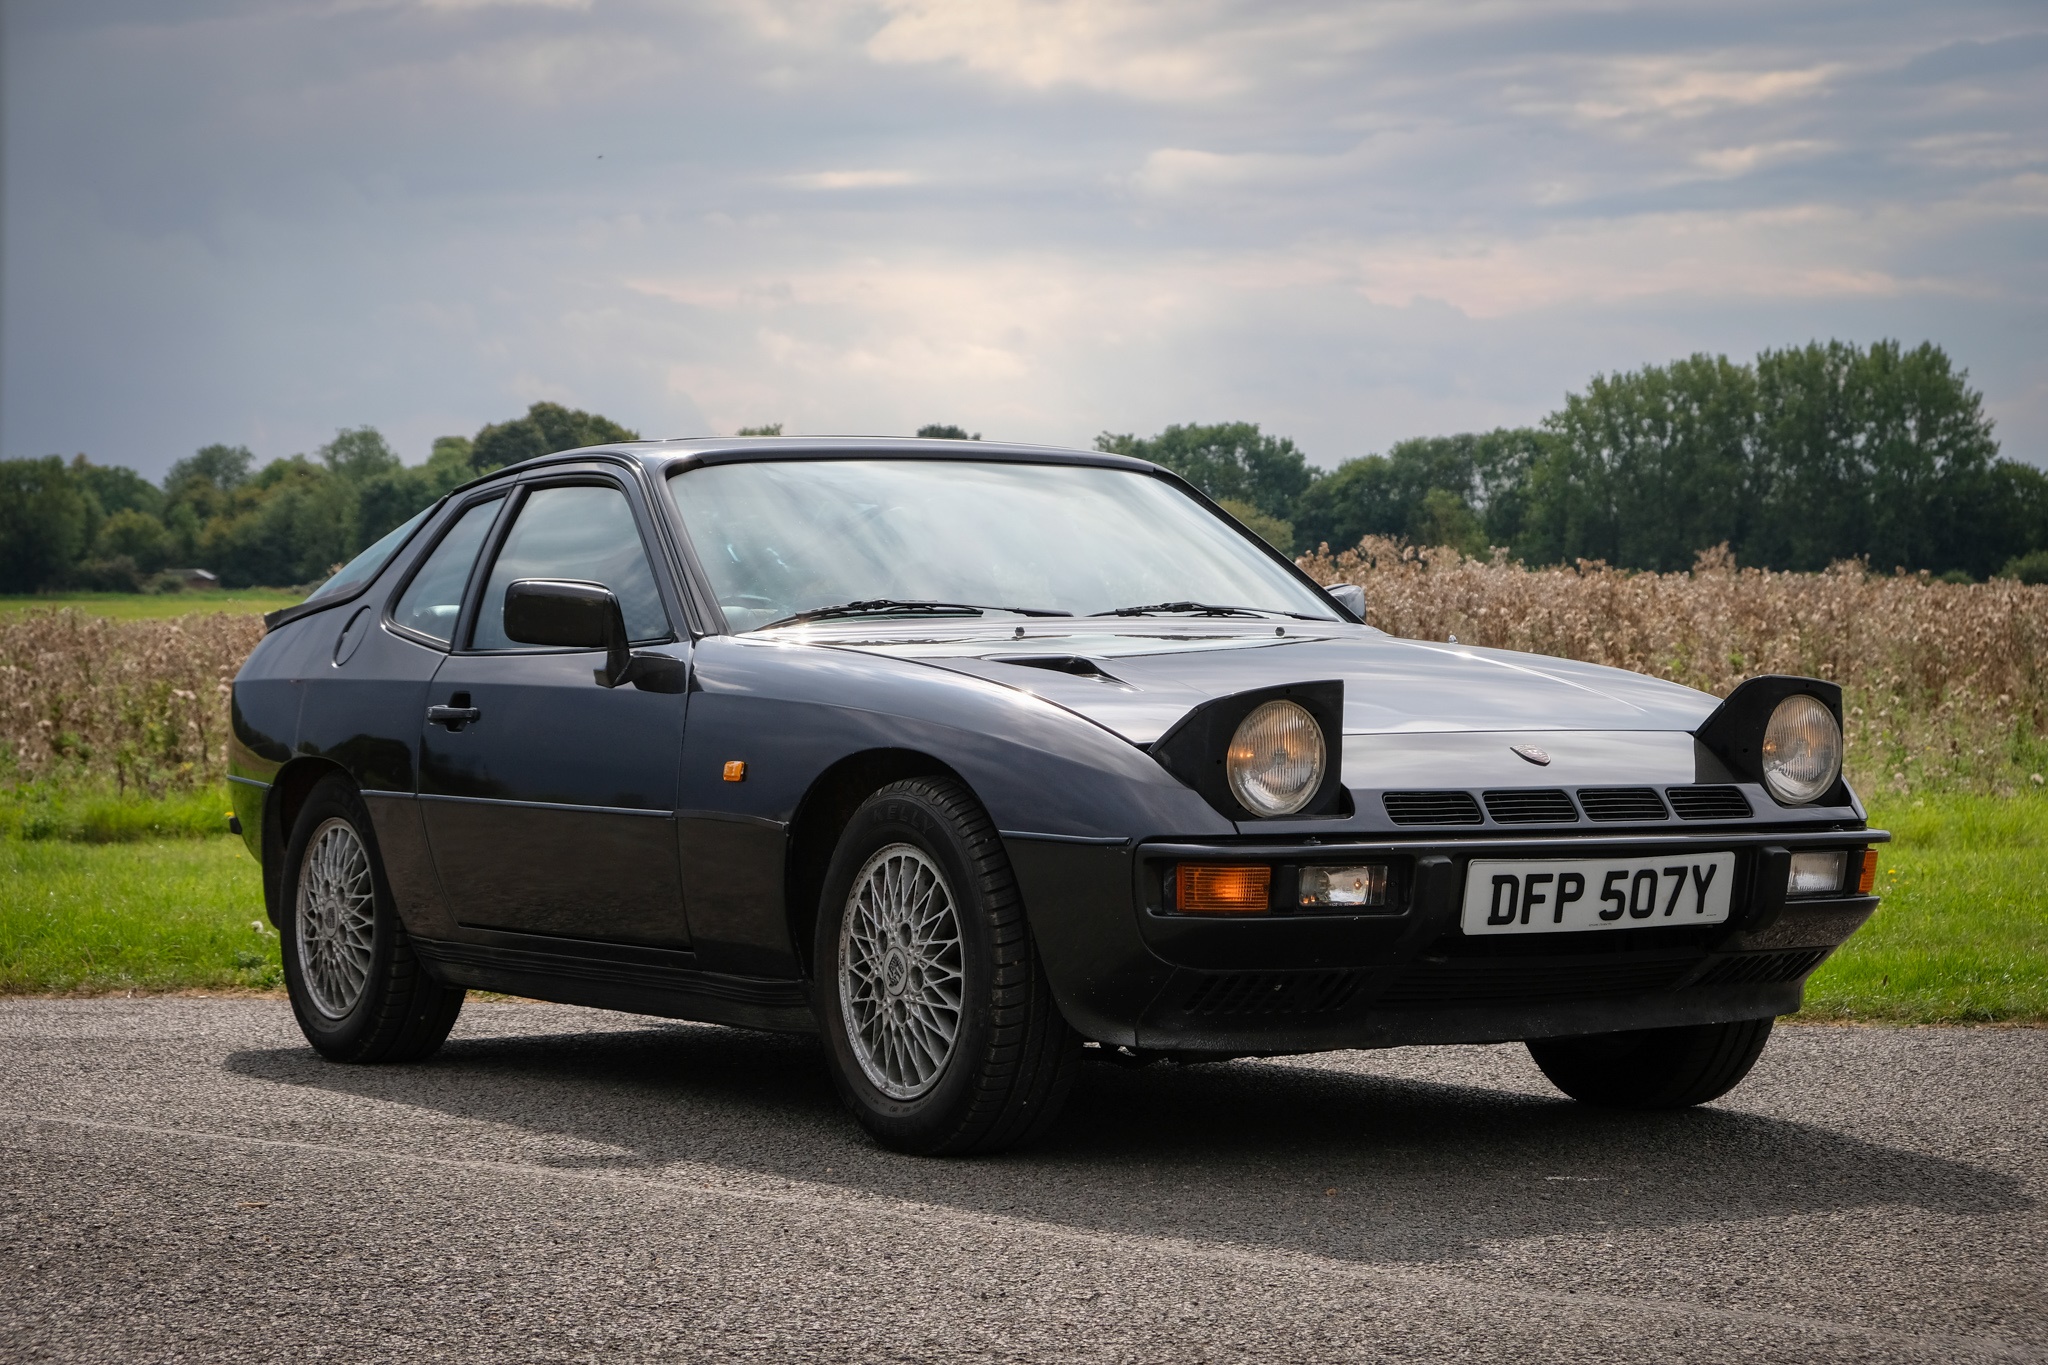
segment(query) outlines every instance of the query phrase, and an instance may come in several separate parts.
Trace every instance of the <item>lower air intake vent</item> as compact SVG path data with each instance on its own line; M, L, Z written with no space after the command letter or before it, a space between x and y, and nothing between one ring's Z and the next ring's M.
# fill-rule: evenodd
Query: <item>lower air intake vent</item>
M1185 1013L1207 1015L1322 1014L1337 1011L1352 1001L1360 985L1360 974L1349 972L1291 973L1232 973L1203 977L1181 1007Z
M1829 948L1784 952L1751 953L1728 957L1714 963L1694 985L1775 984L1796 980L1811 972L1829 955Z
M1398 825L1477 825L1483 823L1478 801L1467 791L1400 791L1383 793L1383 801L1390 820Z
M1554 824L1577 823L1577 812L1566 792L1560 789L1489 790L1483 794L1487 813L1499 824Z
M1580 804L1590 820L1605 822L1660 821L1668 818L1665 806L1655 790L1643 787L1581 789L1578 794Z
M1725 820L1749 818L1753 813L1745 795L1735 786L1693 786L1668 788L1666 793L1673 809L1679 818L1687 820Z
M1616 955L1611 960L1562 962L1541 957L1493 959L1422 959L1412 964L1373 1004L1388 1007L1447 1006L1513 1000L1608 998L1653 992L1673 985L1698 957L1660 957L1647 960Z

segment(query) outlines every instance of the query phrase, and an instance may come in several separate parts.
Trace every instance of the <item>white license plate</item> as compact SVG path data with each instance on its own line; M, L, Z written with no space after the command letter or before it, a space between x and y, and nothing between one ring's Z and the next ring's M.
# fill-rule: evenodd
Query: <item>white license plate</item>
M1662 925L1722 923L1729 918L1736 859L1732 852L1573 860L1473 860L1468 867L1461 925L1467 935L1567 932Z

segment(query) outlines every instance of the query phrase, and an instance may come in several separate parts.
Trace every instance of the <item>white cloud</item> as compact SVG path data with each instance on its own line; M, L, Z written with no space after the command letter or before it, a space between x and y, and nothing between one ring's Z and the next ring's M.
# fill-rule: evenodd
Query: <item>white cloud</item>
M923 178L919 173L900 169L869 169L865 170L835 170L794 174L784 177L784 182L796 188L829 191L904 187L919 183Z

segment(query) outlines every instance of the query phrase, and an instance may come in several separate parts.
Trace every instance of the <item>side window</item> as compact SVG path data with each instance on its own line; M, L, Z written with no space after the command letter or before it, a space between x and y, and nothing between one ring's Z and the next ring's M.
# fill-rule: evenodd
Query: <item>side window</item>
M669 637L670 626L625 493L612 486L567 486L534 489L523 503L493 565L477 617L472 647L483 650L519 647L503 631L505 592L512 582L533 577L601 582L619 599L629 638L637 643Z
M452 642L465 588L473 565L504 499L498 498L477 504L463 512L413 576L393 610L393 623L448 644Z

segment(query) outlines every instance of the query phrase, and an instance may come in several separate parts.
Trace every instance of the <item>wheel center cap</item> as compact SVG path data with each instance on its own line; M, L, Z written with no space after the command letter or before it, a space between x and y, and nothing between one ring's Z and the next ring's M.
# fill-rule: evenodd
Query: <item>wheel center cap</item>
M892 949L884 958L882 975L885 988L891 996L898 995L903 991L908 975L908 964L904 953L899 949Z

